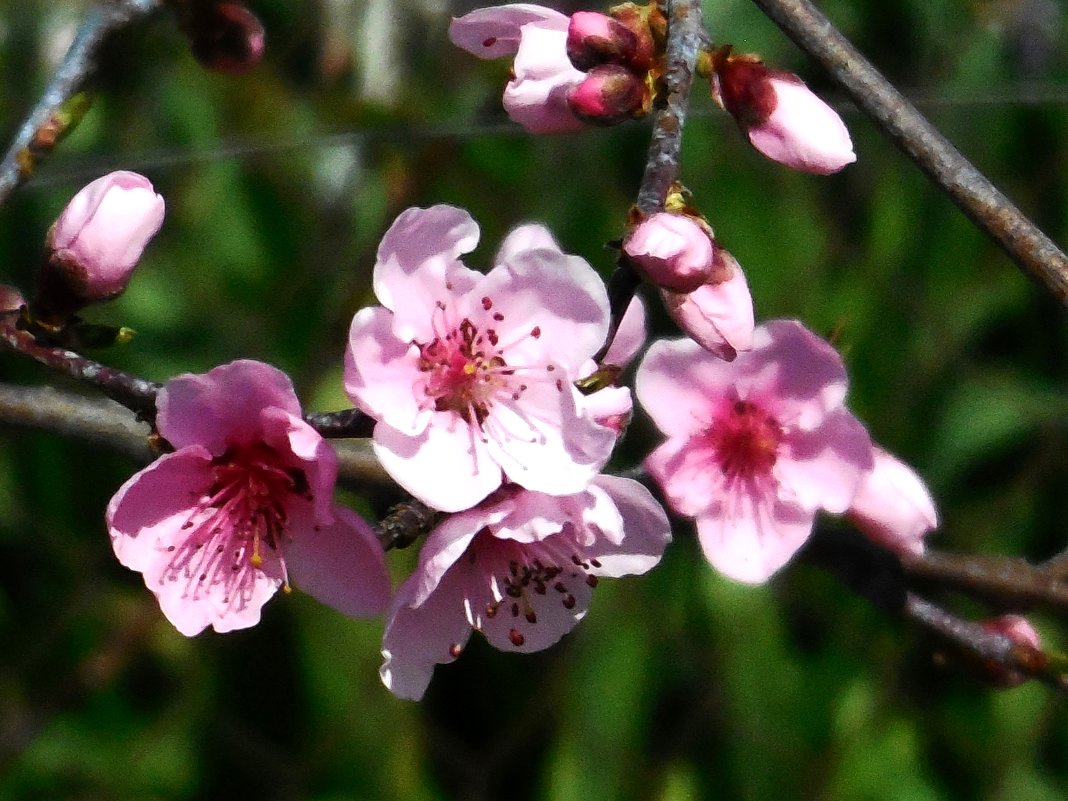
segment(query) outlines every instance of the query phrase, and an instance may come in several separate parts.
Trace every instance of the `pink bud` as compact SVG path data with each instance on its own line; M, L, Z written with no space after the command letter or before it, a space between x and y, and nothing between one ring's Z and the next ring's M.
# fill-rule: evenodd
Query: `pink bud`
M753 347L754 315L751 295L743 271L731 254L717 245L711 277L708 281L688 294L662 289L661 294L666 309L672 318L687 335L703 348L718 357L728 361L733 360L740 351L748 351Z
M661 287L678 292L691 292L706 282L710 276L714 259L714 248L710 235L688 215L662 212L649 217L632 230L623 243L623 251L648 280Z
M920 556L924 551L924 536L939 525L933 500L922 480L910 467L882 449L874 448L874 469L864 477L848 513L849 518L859 530L872 540L900 554Z
M618 124L632 118L643 116L649 99L647 88L643 80L623 66L616 64L602 64L591 69L584 80L570 90L567 96L567 105L578 120L592 124L607 126Z
M196 14L187 27L190 38L191 50L198 62L207 68L224 73L237 74L247 72L259 63L265 48L265 31L259 19L242 4L231 2L221 2L205 11Z
M161 226L164 214L164 199L154 191L149 180L134 172L117 171L95 180L77 193L53 225L48 236L48 259L38 276L38 303L45 310L55 312L72 312L87 304L111 299L123 291L145 247Z
M597 65L607 63L628 64L638 49L639 43L638 36L626 26L611 17L597 12L579 11L571 16L567 36L567 54L576 69L586 71Z
M1006 614L982 621L980 625L988 631L1004 636L1017 645L1037 650L1041 649L1041 642L1038 633L1026 618L1016 614ZM983 666L987 679L997 686L1006 689L1014 687L1027 681L1028 677L1018 671L1008 669L999 663L985 662Z
M724 108L732 114L755 148L765 156L794 169L817 174L830 174L838 171L856 160L849 133L839 116L795 75L771 70L752 57L739 56L725 58L717 68L719 96Z

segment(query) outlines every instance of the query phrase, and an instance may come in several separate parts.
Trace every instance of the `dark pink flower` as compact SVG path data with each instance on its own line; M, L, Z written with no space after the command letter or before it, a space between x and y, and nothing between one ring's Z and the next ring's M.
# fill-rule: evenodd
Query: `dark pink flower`
M635 377L638 400L668 439L646 459L645 466L661 485L671 506L682 515L694 517L703 552L712 565L732 578L747 582L762 582L783 566L808 538L818 509L841 514L850 506L864 475L873 468L872 446L864 428L843 405L847 382L842 360L830 346L796 322L782 320L757 327L752 348L729 363L710 355L692 340L658 341L651 346Z
M451 22L448 35L454 44L481 58L496 58L515 55L511 78L504 91L503 104L510 118L534 134L581 130L584 126L570 111L567 104L567 92L586 77L572 65L566 53L568 17L554 10L537 5L520 3L477 9Z
M236 361L200 375L181 375L168 382L158 395L158 431L175 449L125 482L109 503L106 518L115 552L122 564L143 574L146 586L154 592L165 615L180 632L191 637L210 625L219 632L249 627L259 622L261 606L281 587L288 589L291 578L300 589L346 614L363 617L380 613L388 602L389 584L382 551L369 526L355 514L332 503L337 459L331 447L301 417L300 406L288 377L277 369L256 361Z
M848 511L849 517L859 530L871 539L898 553L918 556L924 553L924 536L938 526L938 518L933 499L922 480L909 466L877 446L874 450L874 469L865 475Z
M410 209L399 216L382 240L372 282L382 306L363 309L354 317L346 357L345 388L358 407L378 420L373 441L375 453L394 480L425 503L446 512L472 507L508 479L526 488L552 495L580 492L599 471L611 452L616 437L584 411L574 382L608 335L608 299L599 276L583 259L562 253L546 230L526 225L507 238L492 270L484 275L466 268L458 259L477 244L479 228L465 211L444 205L427 209Z
M164 199L156 193L148 179L134 172L118 171L104 176L90 183L76 194L53 225L48 236L48 260L38 279L42 300L50 301L54 298L57 305L83 305L113 298L124 290L145 247L162 225L165 208Z
M548 648L573 628L585 614L599 578L644 573L657 564L670 537L670 528L663 510L642 485L628 479L600 475L582 493L557 498L510 487L471 510L450 516L432 532L421 549L418 569L400 586L388 613L383 645L384 663L380 672L384 683L396 695L414 700L422 697L436 664L449 663L459 656L473 629L480 631L495 648L526 653Z
M795 75L770 69L751 57L740 56L725 58L718 69L719 97L724 107L736 120L754 147L766 157L797 170L819 174L835 173L856 160L849 132L839 116Z

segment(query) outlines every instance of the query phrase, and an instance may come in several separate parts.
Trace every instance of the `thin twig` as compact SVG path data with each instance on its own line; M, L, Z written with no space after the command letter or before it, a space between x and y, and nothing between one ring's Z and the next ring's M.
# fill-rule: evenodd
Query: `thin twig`
M707 39L699 0L666 0L668 19L664 82L667 92L664 104L654 115L652 135L643 177L637 195L636 208L646 216L663 210L665 200L678 175L682 136L698 52ZM611 313L610 331L605 346L596 358L602 358L614 336L620 320L628 307L641 280L625 259L620 259L607 287Z
M1068 689L1068 675L1063 659L1052 657L1039 649L1013 640L1001 634L989 630L977 623L962 619L911 592L906 596L905 615L954 645L983 664L993 665L1034 678L1061 690Z
M0 205L6 200L13 190L30 176L37 160L51 149L52 141L40 139L39 135L56 117L60 110L81 89L95 72L98 55L102 45L111 34L138 19L147 16L162 6L162 0L104 0L91 7L75 38L40 99L19 129L0 166Z
M896 90L808 0L753 0L804 52L821 64L883 132L937 184L970 219L996 241L1006 254L1050 291L1063 304L1068 305L1068 257L950 143L901 93Z

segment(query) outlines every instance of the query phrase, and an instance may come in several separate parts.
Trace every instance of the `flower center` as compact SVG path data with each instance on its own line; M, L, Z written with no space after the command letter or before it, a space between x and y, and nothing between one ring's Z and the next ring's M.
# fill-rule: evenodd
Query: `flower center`
M251 598L256 582L256 573L263 570L265 556L272 556L278 561L283 582L288 591L282 538L287 524L287 506L295 496L311 499L305 472L283 465L276 451L261 442L249 446L232 447L212 462L212 483L182 528L189 532L183 543L169 546L172 558L163 576L164 580L186 580L190 596L195 598L215 588L222 587L225 603L242 606Z
M728 479L748 479L769 474L776 461L778 448L782 438L782 430L777 421L758 406L748 401L736 400L729 408L726 413L718 417L709 432L708 436L721 470Z
M432 400L436 411L452 411L460 415L466 422L481 425L488 416L494 394L503 386L504 377L512 374L498 348L498 337L495 329L487 328L483 334L470 319L465 318L458 327L428 343L420 345L419 369L427 374L424 389L426 396Z

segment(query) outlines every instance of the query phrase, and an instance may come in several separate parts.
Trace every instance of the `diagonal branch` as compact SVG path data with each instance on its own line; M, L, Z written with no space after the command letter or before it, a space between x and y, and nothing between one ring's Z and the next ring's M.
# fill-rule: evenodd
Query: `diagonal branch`
M49 136L44 135L59 119L61 110L85 84L95 71L98 53L102 45L112 33L162 7L163 0L102 0L91 7L74 40L39 101L19 129L0 166L0 205L6 200L13 190L31 175L37 159L49 151L54 143L54 130Z
M1063 304L1068 305L1068 256L983 175L903 96L882 76L809 0L753 0L804 52L821 64L883 132L939 186L967 216L999 245L1007 255L1044 286Z

